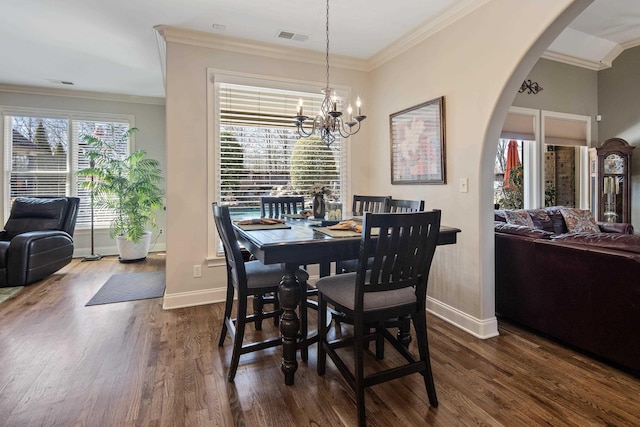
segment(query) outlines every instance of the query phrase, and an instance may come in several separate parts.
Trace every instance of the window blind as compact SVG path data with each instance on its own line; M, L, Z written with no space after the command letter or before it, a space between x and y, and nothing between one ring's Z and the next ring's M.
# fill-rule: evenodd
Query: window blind
M306 115L312 116L320 110L323 95L224 83L217 83L220 133L219 156L219 192L221 201L236 210L248 210L258 208L260 196L271 195L300 194L306 196L310 203L310 187L317 183L331 188L335 199L339 201L344 169L342 152L343 142L339 137L329 148L316 138L300 138L293 123L293 119L299 99L303 100Z
M130 126L128 122L116 122L94 121L74 120L72 133L74 145L77 149L77 153L74 171L80 170L89 167L89 163L85 153L89 147L84 138L85 135L94 136L106 142L115 148L116 154L115 155L121 158L126 157L129 153L129 146L128 141L123 141L123 136L128 130ZM91 195L89 191L83 188L83 181L92 178L78 177L76 184L76 193L80 200L77 223L81 225L90 226L91 222ZM96 207L94 209L94 228L108 228L115 215L113 210Z
M6 118L5 122L12 131L9 139L6 169L10 184L9 204L16 198L26 196L65 195L67 190L68 164L68 120L64 119L26 116L20 117L12 116Z

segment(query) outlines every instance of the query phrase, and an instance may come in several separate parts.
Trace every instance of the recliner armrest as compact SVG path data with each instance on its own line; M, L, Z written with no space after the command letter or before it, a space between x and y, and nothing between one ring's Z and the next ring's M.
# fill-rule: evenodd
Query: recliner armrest
M13 286L22 286L44 277L49 274L40 273L51 270L56 265L69 262L73 249L73 241L70 235L64 231L54 230L36 231L23 233L16 236L11 240L7 253L7 275L8 283ZM58 270L59 266L50 272Z
M597 224L602 232L609 233L630 234L634 234L634 229L631 223L614 223L604 222L598 221Z

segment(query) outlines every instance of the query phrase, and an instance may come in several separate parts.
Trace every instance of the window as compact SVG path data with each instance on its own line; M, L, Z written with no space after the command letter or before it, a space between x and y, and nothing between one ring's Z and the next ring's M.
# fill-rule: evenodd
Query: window
M552 205L576 206L586 210L589 206L588 155L587 147L591 139L591 117L585 116L517 107L512 106L504 122L496 159L496 181L494 185L494 202L503 204L504 173L509 140L516 140L522 166L522 185L521 203L524 208L533 208Z
M81 198L77 222L77 229L90 228L90 195L83 188L75 172L88 166L88 162L84 155L86 144L83 139L83 135L94 135L111 142L121 143L118 149L123 154L128 154L130 150L129 144L120 142L123 133L127 131L131 125L132 119L128 117L93 117L80 113L68 113L46 112L34 110L9 112L4 111L5 146L5 185L4 194L5 218L15 197L76 195ZM108 228L113 216L111 212L96 209L94 223L96 228Z
M329 148L317 138L300 138L293 123L293 118L299 98L304 100L305 111L319 111L323 95L245 85L218 83L216 88L219 116L219 124L218 187L219 200L237 211L247 211L257 209L260 196L269 195L302 194L310 200L309 189L315 182L331 187L335 200L340 200L343 168L342 141L339 137Z

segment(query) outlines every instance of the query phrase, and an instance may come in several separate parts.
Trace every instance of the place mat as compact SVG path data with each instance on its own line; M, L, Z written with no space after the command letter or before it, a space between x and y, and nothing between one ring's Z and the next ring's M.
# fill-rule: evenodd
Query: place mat
M243 225L237 224L235 225L245 231L261 230L270 229L287 229L291 228L291 226L287 224L278 223L276 224L253 224Z
M314 230L334 238L347 238L359 237L363 234L361 233L350 230L333 230L327 227L314 227ZM373 228L371 233L372 237L378 235L379 229Z
M111 276L86 305L87 306L137 300L161 297L164 295L166 276L164 271L155 271L153 272L146 272L115 274Z

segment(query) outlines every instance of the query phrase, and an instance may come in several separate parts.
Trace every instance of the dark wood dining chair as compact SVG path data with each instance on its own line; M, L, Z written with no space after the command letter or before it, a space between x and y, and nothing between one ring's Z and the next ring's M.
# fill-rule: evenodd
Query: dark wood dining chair
M390 198L388 205L388 212L392 213L405 212L419 212L424 211L424 207L425 203L424 200L410 200L396 199Z
M353 215L361 215L365 212L382 213L388 211L388 205L390 198L389 196L376 196L354 195L352 203L352 211Z
M260 199L261 213L261 217L270 218L280 218L284 214L296 214L304 210L304 196L262 196ZM257 297L254 301L254 311L260 311L262 304L273 302L277 305L278 303L271 294L265 294ZM307 284L307 296L313 296L318 293L313 286ZM315 308L315 302L309 301L306 307ZM306 348L303 352L303 360L306 360ZM306 319L301 319L303 325L306 327ZM274 324L278 325L278 318L274 318ZM302 267L306 269L306 265Z
M282 267L278 264L266 265L257 260L245 262L242 257L239 244L232 225L228 206L223 206L213 203L213 213L217 229L224 248L227 271L227 288L224 318L218 345L223 346L228 331L233 341L233 350L228 375L228 380L233 382L238 367L240 355L280 345L282 341L280 336L244 345L244 334L247 322L256 324L266 318L280 316L282 310L276 309L270 311L251 314L247 314L248 296L257 297L269 292L277 297L278 287L283 275ZM298 269L296 275L302 286L306 286L309 275L304 269ZM306 351L306 326L301 333L301 347ZM237 310L235 319L231 317L234 297L237 293ZM306 310L306 305L301 306L301 310Z
M391 197L387 196L376 196L354 195L352 205L352 214L356 216L362 216L365 212L380 213L388 212ZM338 274L346 272L355 271L357 260L344 260L336 262L336 273Z
M266 218L279 218L284 214L296 214L303 210L304 210L304 196L262 196L260 199L261 217Z
M325 375L327 354L356 394L358 425L365 426L365 388L414 373L419 373L423 376L430 404L436 408L438 402L431 368L427 335L426 312L426 297L428 276L438 238L441 214L438 209L430 212L373 214L365 212L358 268L356 272L330 276L319 279L316 285L319 292L317 373ZM407 360L406 364L379 371L365 375L365 343L376 340L376 355L379 359L386 339ZM417 359L385 327L386 320L406 316L413 321L419 355ZM328 304L354 321L353 335L328 340L327 312ZM353 347L353 368L349 368L336 349ZM373 264L368 270L369 248L373 248ZM372 236L371 228L379 228L378 236ZM376 325L374 333L370 332L371 325Z
M398 213L399 212L417 212L424 211L424 200L408 200L388 198L386 202L386 209L384 212ZM344 260L336 263L336 271L338 274L356 271L357 265L357 260Z

